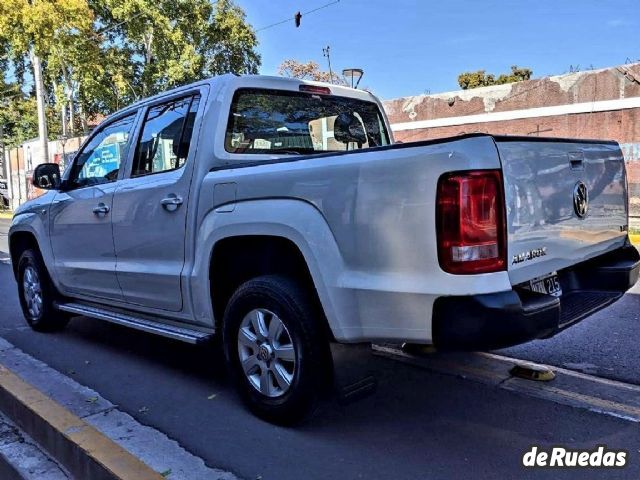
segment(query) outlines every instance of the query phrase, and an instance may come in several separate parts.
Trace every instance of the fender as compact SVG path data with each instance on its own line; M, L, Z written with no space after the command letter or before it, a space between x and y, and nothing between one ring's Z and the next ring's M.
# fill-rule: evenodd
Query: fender
M302 254L306 262L330 327L337 340L345 340L344 327L349 321L349 311L353 312L354 300L349 292L339 287L339 276L346 269L334 237L322 214L311 204L301 200L289 199L262 199L243 201L225 205L224 212L220 209L212 210L201 221L196 239L195 261L189 278L191 299L197 321L213 321L213 312L210 297L209 267L214 246L220 240L234 236L261 235L282 237L294 243Z
M20 209L16 211L8 234L10 249L11 251L12 238L16 233L23 232L31 234L35 239L44 261L45 265L50 272L50 276L56 288L60 288L56 280L56 276L51 274L52 267L54 264L53 252L49 241L47 217L49 209L48 203L41 203L30 206L32 207L27 210ZM12 264L19 259L11 258Z

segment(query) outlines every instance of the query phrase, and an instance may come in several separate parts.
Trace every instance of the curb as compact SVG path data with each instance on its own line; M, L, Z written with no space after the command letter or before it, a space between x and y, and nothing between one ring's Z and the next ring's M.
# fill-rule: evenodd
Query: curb
M24 381L4 366L0 366L0 409L58 461L75 477L99 480L123 479L162 480L163 476L156 472L90 425Z
M0 409L8 419L74 478L85 480L124 480L153 479L182 480L238 480L234 473L207 466L202 459L194 455L161 431L142 424L91 389L79 383L20 350L0 337ZM7 460L0 455L0 472Z
M4 415L0 413L0 479L5 480L70 480L70 474L60 465L41 449L27 434L22 431Z

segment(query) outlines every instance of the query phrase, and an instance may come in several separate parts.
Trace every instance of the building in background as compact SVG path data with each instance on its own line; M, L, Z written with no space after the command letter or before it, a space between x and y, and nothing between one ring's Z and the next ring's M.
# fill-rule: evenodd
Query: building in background
M40 141L36 138L25 142L18 147L4 150L4 162L6 174L7 191L10 209L14 209L28 200L42 194L42 190L35 188L31 181L35 167L40 163ZM82 136L63 140L49 141L49 162L59 163L63 169L79 148L86 137Z
M603 69L572 73L515 83L428 95L422 95L395 99L384 102L396 139L405 142L440 138L477 132L497 134L616 140L620 143L626 160L630 191L630 211L636 226L640 221L640 62Z

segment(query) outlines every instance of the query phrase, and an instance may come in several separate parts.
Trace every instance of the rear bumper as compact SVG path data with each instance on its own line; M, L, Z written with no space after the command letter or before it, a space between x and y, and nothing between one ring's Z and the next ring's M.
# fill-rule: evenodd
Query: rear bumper
M433 340L436 347L443 350L469 350L492 349L515 345L534 339L550 337L618 300L637 281L640 270L640 256L633 246L625 246L617 250L558 272L563 294L561 298L540 294L517 288L509 291L481 295L441 297L435 301L433 309Z

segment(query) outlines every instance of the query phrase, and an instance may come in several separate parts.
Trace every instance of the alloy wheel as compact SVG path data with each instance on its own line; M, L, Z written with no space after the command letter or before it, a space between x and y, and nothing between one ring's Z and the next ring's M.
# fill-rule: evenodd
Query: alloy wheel
M250 384L263 395L273 398L283 396L290 388L296 371L296 354L290 333L280 318L271 311L262 308L252 310L244 317L239 328L237 346L242 369Z
M41 282L38 273L35 268L30 265L25 268L23 276L23 294L27 307L28 312L33 318L37 318L41 315L43 307L43 296Z

